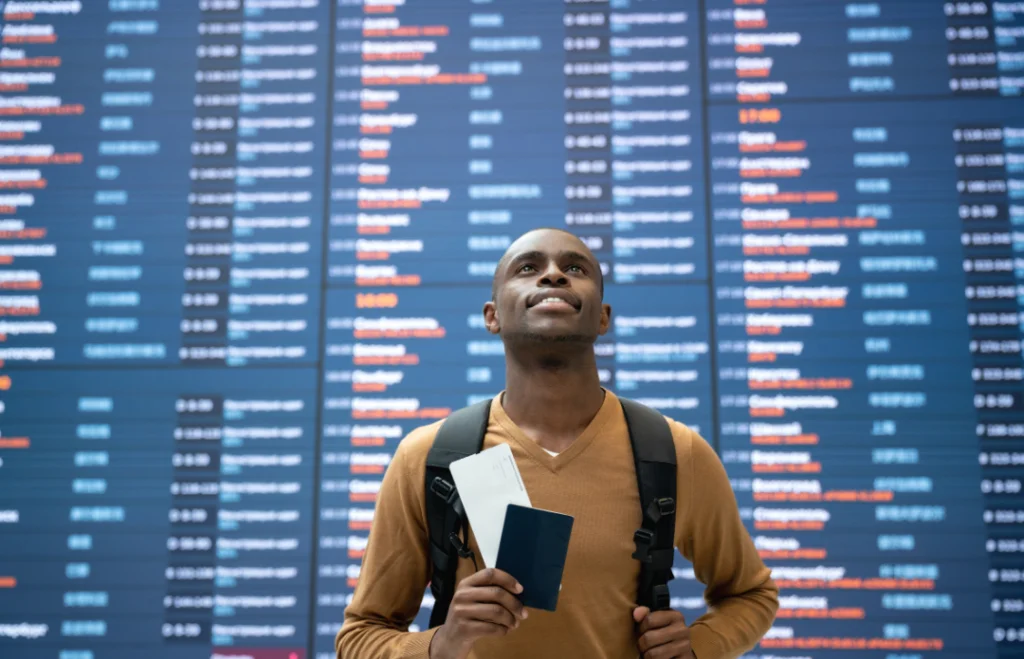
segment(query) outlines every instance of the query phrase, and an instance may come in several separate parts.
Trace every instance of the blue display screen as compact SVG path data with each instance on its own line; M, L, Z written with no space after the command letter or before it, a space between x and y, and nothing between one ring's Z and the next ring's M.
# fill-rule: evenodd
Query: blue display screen
M358 575L382 475L404 434L504 388L504 346L482 327L495 264L516 236L536 227L562 227L580 236L601 261L614 325L595 345L602 384L693 427L713 444L727 468L746 527L781 588L779 618L749 658L1024 658L1024 28L1024 2L734 0L8 0L0 7L0 656L13 659L329 659ZM671 604L694 621L707 607L692 568L679 556ZM416 629L427 626L432 599L426 593Z

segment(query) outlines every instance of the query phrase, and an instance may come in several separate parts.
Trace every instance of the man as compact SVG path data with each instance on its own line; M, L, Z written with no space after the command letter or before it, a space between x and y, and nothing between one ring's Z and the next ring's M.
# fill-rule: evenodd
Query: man
M677 457L676 547L693 563L696 576L704 585L710 611L688 626L682 614L636 606L639 563L632 557L634 532L640 523L639 496L627 427L618 399L600 385L593 345L610 327L611 307L603 302L603 278L596 258L579 239L562 230L542 229L524 234L509 247L495 271L492 298L482 309L488 331L501 337L506 355L506 388L493 401L483 449L502 443L510 445L533 505L575 517L557 611L524 610L515 596L520 587L510 575L493 569L476 570L471 560L461 560L456 577L458 585L444 624L428 631L407 632L418 611L430 573L424 480L426 456L441 422L416 429L401 442L384 478L357 588L335 643L340 659L530 659L557 658L618 659L641 656L645 659L718 659L736 657L752 648L770 627L778 607L778 591L741 521L725 470L708 443L682 423L670 420ZM470 532L469 548L481 555Z

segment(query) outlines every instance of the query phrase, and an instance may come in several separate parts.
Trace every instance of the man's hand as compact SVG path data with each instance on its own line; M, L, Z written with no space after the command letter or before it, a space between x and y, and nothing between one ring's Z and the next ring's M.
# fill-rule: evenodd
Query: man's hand
M675 610L651 611L646 607L636 607L633 612L634 620L640 625L638 631L638 648L643 659L694 659L690 642L690 633L683 614Z
M508 573L492 568L487 568L472 575L460 582L454 594L445 622L438 630L432 640L429 650L429 659L465 659L477 639L492 636L504 636L519 626L521 620L527 618L527 612L515 595L522 592L522 586Z

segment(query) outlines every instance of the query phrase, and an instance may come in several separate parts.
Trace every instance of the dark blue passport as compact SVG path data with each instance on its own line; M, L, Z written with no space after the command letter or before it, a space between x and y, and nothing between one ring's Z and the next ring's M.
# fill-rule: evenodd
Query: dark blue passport
M506 511L495 567L510 574L524 587L518 597L524 606L551 611L556 610L563 572L574 518L561 513L509 504Z

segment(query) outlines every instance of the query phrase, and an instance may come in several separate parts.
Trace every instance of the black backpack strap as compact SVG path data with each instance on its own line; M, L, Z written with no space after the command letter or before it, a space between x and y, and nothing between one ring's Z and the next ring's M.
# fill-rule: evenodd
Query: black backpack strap
M430 629L444 623L455 588L455 576L459 556L469 557L465 546L458 536L461 529L465 533L467 526L466 517L449 469L451 462L479 452L487 429L491 400L487 399L452 413L441 425L427 457L425 476L426 495L425 504L430 544L430 558L432 566L430 588L435 601L430 620Z
M654 610L670 609L669 581L673 579L676 490L676 450L671 430L665 418L655 410L631 400L620 398L627 424L634 457L643 516L642 526L634 535L636 550L632 556L641 562L638 590L638 604Z

